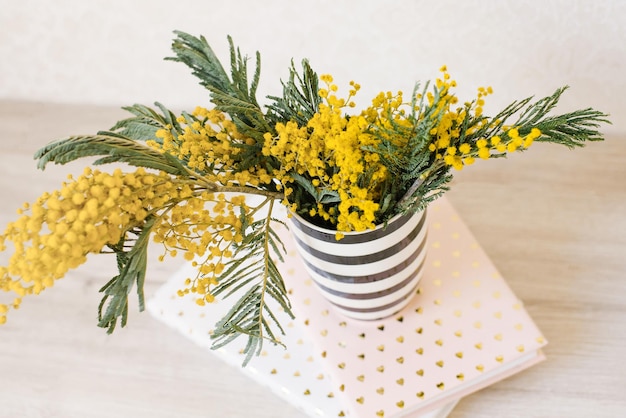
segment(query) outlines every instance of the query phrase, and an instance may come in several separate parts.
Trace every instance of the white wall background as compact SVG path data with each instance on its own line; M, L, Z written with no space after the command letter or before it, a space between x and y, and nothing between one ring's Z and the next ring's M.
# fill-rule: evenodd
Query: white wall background
M562 111L590 106L609 113L614 124L608 131L626 132L626 1L562 0L466 0L462 1L408 0L288 0L178 0L174 1L152 0L55 0L1 1L0 6L0 99L5 99L121 105L159 101L174 109L188 109L207 102L207 96L182 64L162 61L169 53L174 29L207 36L218 54L228 60L226 35L230 33L241 48L251 56L258 49L264 58L260 94L280 93L279 78L285 78L290 60L308 57L318 73L331 73L342 83L353 79L362 84L361 102L380 90L411 90L415 81L437 78L439 67L445 63L459 84L458 95L462 101L473 98L476 86L491 85L495 91L486 108L496 110L517 98L547 95L563 84L572 86L562 102Z

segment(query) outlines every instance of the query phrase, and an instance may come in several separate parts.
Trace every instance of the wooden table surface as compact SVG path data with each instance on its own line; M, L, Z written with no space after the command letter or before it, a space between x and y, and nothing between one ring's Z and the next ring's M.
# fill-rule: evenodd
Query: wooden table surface
M482 161L457 175L448 197L548 339L545 362L461 400L450 417L626 417L626 185L626 132L574 151L553 145L538 144L523 154L504 160ZM131 310L129 325L110 336L96 326L96 310L100 297L98 290L116 271L112 258L97 256L40 296L27 298L19 311L11 312L6 325L0 327L0 417L133 417L300 417L304 415L220 360L147 314ZM38 171L31 155L46 142L73 134L90 133L109 127L126 114L119 109L0 101L0 228L15 217L15 209L45 191L57 189L68 172L81 173L84 163ZM145 287L149 296L183 263L180 259L158 264L155 254ZM6 262L6 254L1 254L0 262Z

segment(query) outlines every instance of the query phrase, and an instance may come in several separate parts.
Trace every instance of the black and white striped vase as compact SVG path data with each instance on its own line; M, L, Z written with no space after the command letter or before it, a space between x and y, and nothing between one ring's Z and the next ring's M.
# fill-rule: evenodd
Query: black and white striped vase
M389 221L386 227L380 226L372 230L361 232L347 232L342 240L337 241L335 237L336 231L325 229L314 225L295 214L290 217L290 229L295 240L297 250L308 272L324 296L342 314L353 319L372 320L383 318L395 314L407 305L416 293L418 285L423 273L427 246L427 233L426 210L414 213L398 216Z

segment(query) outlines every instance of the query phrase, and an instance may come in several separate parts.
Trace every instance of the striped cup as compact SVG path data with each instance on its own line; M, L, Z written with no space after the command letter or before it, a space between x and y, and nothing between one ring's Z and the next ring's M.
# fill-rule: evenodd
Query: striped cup
M404 215L398 215L388 222L387 226L380 225L374 229L361 232L347 232L342 240L336 241L335 236L336 231L317 227L294 213L290 219L290 229L295 240L297 250L308 272L319 288L321 292L336 308L339 312L350 318L365 320L379 319L396 313L408 304L414 295L422 275L426 249L427 230L426 211L421 211Z

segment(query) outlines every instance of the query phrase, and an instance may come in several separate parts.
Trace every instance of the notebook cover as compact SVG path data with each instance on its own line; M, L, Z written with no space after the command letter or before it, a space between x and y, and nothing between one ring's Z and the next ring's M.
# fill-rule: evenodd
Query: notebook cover
M444 196L429 207L429 246L424 275L414 301L398 314L384 320L372 321L355 321L341 316L320 296L301 264L288 231L278 228L288 249L285 262L278 264L289 288L296 318L292 320L285 316L282 321L287 334L282 338L288 350L266 343L260 357L254 358L246 368L242 368L244 338L211 352L271 390L310 416L387 417L446 417L458 399L520 371L543 359L540 348L547 343L522 306ZM186 337L207 348L211 345L210 332L215 323L231 305L221 300L201 308L189 299L175 296L182 282L195 271L186 265L160 289L148 304L148 310L158 319L178 330Z
M350 416L349 411L341 404L337 395L339 391L338 387L334 387L324 371L323 360L306 339L301 326L282 313L284 317L282 323L286 331L283 341L288 349L266 343L260 357L253 358L246 368L241 367L244 357L241 351L245 343L245 339L239 339L228 345L217 350L207 350L212 354L236 368L257 382L270 388L273 392L311 417L327 417ZM185 265L160 288L147 304L148 311L157 319L180 332L183 336L208 349L211 345L210 332L216 322L230 307L229 303L221 301L202 307L198 306L189 297L180 297L175 294L183 285L185 279L196 273L190 265ZM414 415L414 417L435 418L446 418L453 408L455 401L425 415Z

